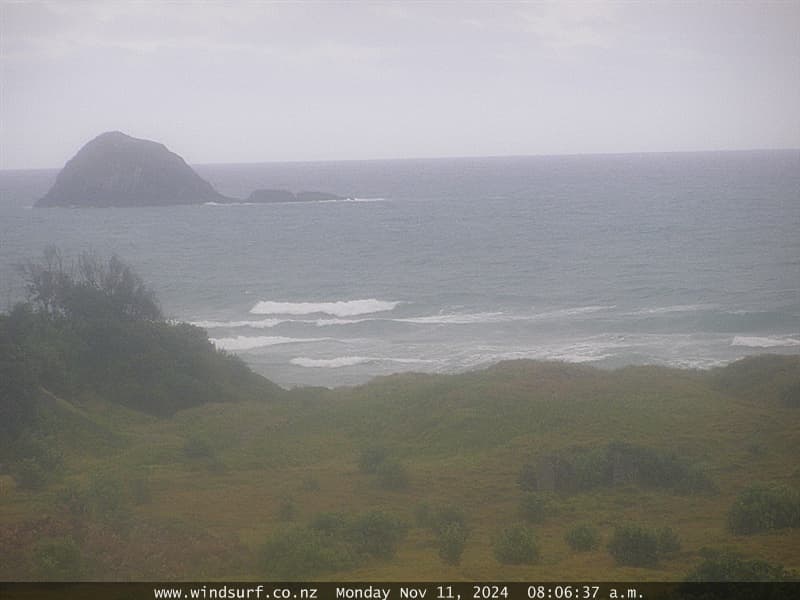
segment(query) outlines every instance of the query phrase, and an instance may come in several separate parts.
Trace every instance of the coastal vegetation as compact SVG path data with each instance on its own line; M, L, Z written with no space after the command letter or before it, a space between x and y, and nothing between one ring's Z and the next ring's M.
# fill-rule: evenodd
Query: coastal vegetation
M51 249L42 260L24 266L30 300L0 315L0 557L0 580L248 579L429 580L467 579L680 580L793 579L800 568L800 470L797 466L800 432L796 393L800 380L800 357L757 356L706 372L649 366L605 370L553 362L513 361L458 375L393 374L356 387L282 389L254 373L239 359L214 348L203 329L165 319L152 292L122 260L85 256L71 263Z

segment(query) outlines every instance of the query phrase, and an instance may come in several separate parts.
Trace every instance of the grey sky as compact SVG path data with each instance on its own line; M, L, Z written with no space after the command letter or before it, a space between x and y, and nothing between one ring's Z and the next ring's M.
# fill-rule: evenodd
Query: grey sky
M89 138L113 129L162 142L192 163L483 155L542 154L800 147L800 0L779 2L437 2L272 3L268 2L0 2L0 168L61 167Z

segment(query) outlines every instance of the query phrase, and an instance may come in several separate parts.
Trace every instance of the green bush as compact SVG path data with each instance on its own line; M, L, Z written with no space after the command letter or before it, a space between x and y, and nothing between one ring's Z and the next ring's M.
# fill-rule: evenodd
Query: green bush
M532 523L542 523L554 510L552 501L550 497L542 493L527 493L521 498L520 505L520 515L526 521Z
M384 489L394 491L400 491L409 488L409 478L407 470L404 465L394 460L386 460L379 465L376 471L376 475L379 486Z
M800 495L795 491L785 487L769 487L761 485L755 485L743 491L737 498L728 513L727 522L730 531L737 534L747 535L770 530L800 526Z
M669 527L665 527L658 531L658 549L660 558L679 552L681 548L681 543L679 538L675 532Z
M569 530L565 536L565 540L572 550L580 552L590 551L596 549L599 543L599 536L597 530L589 525L579 525Z
M463 510L457 507L450 505L435 507L425 504L421 504L416 509L416 519L419 526L439 534L452 525L456 525L467 530L467 520Z
M81 519L86 517L91 513L92 509L88 496L76 484L70 484L56 495L56 504L65 511L68 515L74 519Z
M749 560L734 552L709 549L703 549L701 553L703 557L703 561L687 575L686 580L690 582L743 582L798 581L798 575L785 569L782 565L771 564L762 560Z
M538 485L536 469L534 465L530 463L525 463L520 470L517 479L517 483L520 488L525 491L535 491L538 489Z
M499 563L506 564L516 565L523 564L532 564L538 560L539 556L539 552L532 531L527 527L523 525L519 525L506 528L499 533L494 542L494 554Z
M364 473L371 474L376 473L380 465L382 465L389 455L388 450L382 446L371 446L363 449L360 453L358 461L359 469Z
M261 549L261 562L262 570L267 576L281 580L294 580L307 578L345 568L351 565L352 559L348 548L338 540L319 531L307 528L299 527L272 537Z
M618 564L639 567L652 567L658 563L658 539L656 534L637 526L624 526L616 528L608 547L609 552Z
M543 459L543 470L550 473L553 489L558 492L573 493L617 485L634 484L649 487L670 489L675 492L688 494L717 492L716 487L704 472L674 453L628 443L614 442L603 447L567 449ZM534 467L525 465L517 481L523 489L541 489L541 482L537 482Z
M386 559L393 557L399 544L405 536L407 531L406 524L394 516L378 511L373 511L355 518L349 525L347 531L347 538L351 542L356 553L365 554L372 557Z
M451 522L443 528L437 537L438 554L445 563L452 565L458 565L466 545L468 534L466 527L456 522Z
M344 537L349 525L348 519L343 515L339 513L320 513L313 518L310 525L311 529L322 533L329 536L335 536Z
M294 500L290 498L282 500L278 508L277 515L280 520L285 521L293 521L297 515L297 508Z
M80 548L73 538L68 536L42 540L36 544L33 553L33 562L38 575L43 579L58 581L76 580L80 578L82 570L82 562Z

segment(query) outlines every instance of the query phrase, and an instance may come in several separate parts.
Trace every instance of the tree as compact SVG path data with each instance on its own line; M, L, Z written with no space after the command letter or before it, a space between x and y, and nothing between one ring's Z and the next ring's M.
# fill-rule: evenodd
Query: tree
M39 312L52 316L77 317L87 319L110 317L133 320L163 321L163 315L154 293L131 267L114 254L105 262L92 253L86 252L80 255L77 262L67 266L60 251L55 246L50 246L43 252L43 257L39 262L29 261L19 268L25 280L29 300Z

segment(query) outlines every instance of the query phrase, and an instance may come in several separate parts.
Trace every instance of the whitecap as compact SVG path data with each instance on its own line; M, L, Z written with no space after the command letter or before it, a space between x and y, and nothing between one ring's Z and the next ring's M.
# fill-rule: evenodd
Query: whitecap
M279 336L235 336L237 337L219 338L210 338L210 341L218 348L230 351L244 351L264 347L283 344L303 343L327 341L332 338L295 338Z
M207 320L191 321L189 324L206 329L229 328L238 328L245 327L259 329L271 328L287 321L279 319L262 319L264 320L217 321Z
M789 347L800 346L800 340L789 338L755 337L757 336L735 336L731 344L733 346L738 346L762 348L777 347Z
M306 315L318 313L328 314L339 317L347 317L380 312L391 311L401 303L397 301L383 301L372 298L346 301L322 302L287 302L261 301L255 304L250 310L251 314L298 315Z
M318 359L303 357L297 357L290 360L290 363L297 366L309 368L339 368L360 365L358 364L389 362L394 363L406 364L429 363L434 361L421 359L399 358L365 357L363 356L344 356L328 359Z
M645 308L626 313L629 316L640 316L661 315L675 313L693 312L716 309L720 306L716 304L686 304L684 305L672 305L657 307Z

